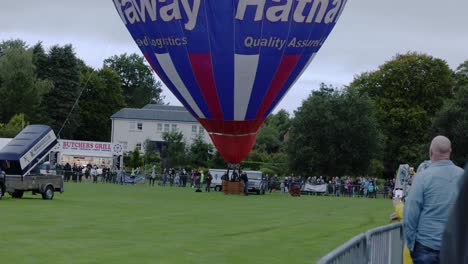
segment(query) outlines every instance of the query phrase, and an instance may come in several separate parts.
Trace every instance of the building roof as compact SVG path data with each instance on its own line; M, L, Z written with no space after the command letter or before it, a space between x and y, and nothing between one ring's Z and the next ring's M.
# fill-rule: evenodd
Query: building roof
M111 116L111 119L126 119L143 120L166 121L191 122L198 122L185 108L180 106L160 105L152 105L150 104L141 109L131 108L124 108L119 111Z
M149 109L158 110L175 111L180 111L187 112L187 110L182 106L165 105L153 104L149 104L145 106L141 109Z

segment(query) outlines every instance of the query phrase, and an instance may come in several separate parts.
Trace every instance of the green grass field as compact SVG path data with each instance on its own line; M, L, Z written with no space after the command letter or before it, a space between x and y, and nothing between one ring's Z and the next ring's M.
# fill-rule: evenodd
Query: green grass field
M8 195L0 201L0 257L2 263L279 263L315 263L320 257L357 234L370 228L386 224L391 210L390 200L307 196L293 197L279 193L244 196L227 196L221 193L196 193L190 188L151 187L139 185L134 186L79 184L67 183L63 194L56 193L54 200L47 201L27 193L23 199L13 199Z

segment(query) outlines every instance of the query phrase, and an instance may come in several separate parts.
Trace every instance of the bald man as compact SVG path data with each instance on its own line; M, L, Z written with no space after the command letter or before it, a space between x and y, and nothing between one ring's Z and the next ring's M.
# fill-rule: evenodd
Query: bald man
M429 152L431 163L428 168L416 176L404 206L404 225L406 242L410 251L414 264L425 263L423 264L435 263L439 263L439 254L442 237L449 214L451 208L455 203L458 193L460 180L464 171L450 160L451 148L451 143L449 139L443 136L437 136L432 140Z

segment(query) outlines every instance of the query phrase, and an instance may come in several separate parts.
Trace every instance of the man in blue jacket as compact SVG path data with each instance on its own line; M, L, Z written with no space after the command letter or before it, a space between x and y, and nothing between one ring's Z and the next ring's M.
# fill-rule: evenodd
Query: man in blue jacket
M408 196L405 203L404 212L404 218L405 238L413 260L414 264L425 263L439 263L439 253L442 237L451 208L455 202L458 194L460 180L464 171L450 160L451 148L451 144L449 139L443 136L437 136L431 141L430 151L431 165L425 170L416 176Z

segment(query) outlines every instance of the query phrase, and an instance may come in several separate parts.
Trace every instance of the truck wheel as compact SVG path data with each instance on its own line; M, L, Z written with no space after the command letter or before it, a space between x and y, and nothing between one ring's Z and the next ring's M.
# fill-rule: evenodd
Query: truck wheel
M54 191L53 187L49 185L50 186L47 186L45 190L42 194L42 198L45 200L52 200L54 196Z
M0 183L0 198L1 200L4 195L5 191L3 184Z
M11 194L13 198L19 199L23 197L23 193L25 192L22 191L16 191Z
M215 186L215 191L218 192L220 191L221 187L219 186Z

